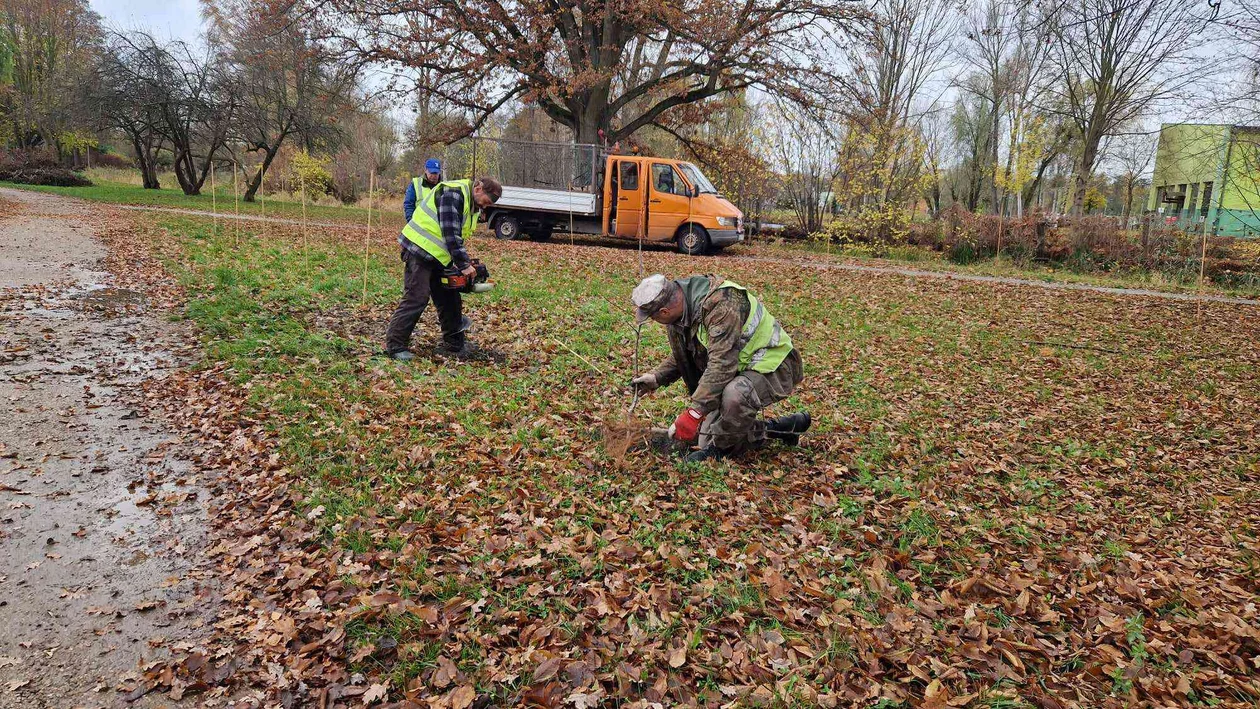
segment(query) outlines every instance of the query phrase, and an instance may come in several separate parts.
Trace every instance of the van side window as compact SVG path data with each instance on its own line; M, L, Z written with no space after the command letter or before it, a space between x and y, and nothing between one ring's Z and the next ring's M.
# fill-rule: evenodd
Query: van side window
M621 189L633 191L638 189L638 176L637 163L629 161L619 161L620 185Z
M654 163L652 167L653 186L657 192L687 196L687 188L685 184L670 165L666 164Z

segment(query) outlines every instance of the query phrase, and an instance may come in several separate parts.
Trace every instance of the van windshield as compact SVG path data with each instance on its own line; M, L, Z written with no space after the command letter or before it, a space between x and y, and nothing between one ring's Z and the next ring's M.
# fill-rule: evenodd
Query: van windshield
M717 194L718 192L715 187L699 169L699 168L690 163L681 163L680 167L689 181L694 185L698 187L701 193L710 193Z

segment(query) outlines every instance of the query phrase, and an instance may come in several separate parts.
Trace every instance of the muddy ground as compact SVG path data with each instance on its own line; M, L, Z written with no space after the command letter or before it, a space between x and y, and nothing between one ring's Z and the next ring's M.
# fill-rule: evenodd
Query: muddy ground
M198 567L206 531L204 473L193 466L175 433L145 410L139 387L146 379L165 376L184 360L189 334L150 305L145 294L112 287L110 275L103 271L104 246L95 236L103 220L120 218L79 201L0 188L0 363L0 707L115 707L125 702L145 663L195 647L208 633L212 596L203 580L210 575ZM177 706L169 697L147 695L131 706Z

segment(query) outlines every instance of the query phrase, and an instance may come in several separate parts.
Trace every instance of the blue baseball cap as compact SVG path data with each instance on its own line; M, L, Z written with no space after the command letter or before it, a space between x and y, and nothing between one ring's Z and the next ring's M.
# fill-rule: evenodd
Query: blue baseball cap
M425 172L436 173L441 171L441 162L437 159L428 159L425 164Z

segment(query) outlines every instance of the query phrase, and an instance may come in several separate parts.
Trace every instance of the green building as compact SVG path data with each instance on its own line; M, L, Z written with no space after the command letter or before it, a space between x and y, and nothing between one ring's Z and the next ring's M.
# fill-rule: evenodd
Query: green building
M1216 124L1164 124L1161 129L1146 210L1164 216L1167 223L1195 229L1205 227L1213 234L1237 236L1260 236L1260 127Z

